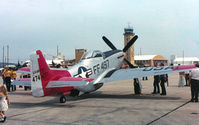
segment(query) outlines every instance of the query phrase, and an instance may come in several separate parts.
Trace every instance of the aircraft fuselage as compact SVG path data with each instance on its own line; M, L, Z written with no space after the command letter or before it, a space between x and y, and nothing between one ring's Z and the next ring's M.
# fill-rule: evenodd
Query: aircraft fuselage
M94 91L102 86L103 83L100 83L100 80L104 78L104 77L108 72L113 70L118 69L121 67L124 57L124 55L122 51L120 50L110 50L112 51L103 52L103 53L99 51L94 51L86 53L80 61L79 63L69 68L68 70L73 77L89 78L93 78L95 80L83 87L77 87L74 89L77 89L84 92L89 92ZM90 57L88 56L85 55L90 55ZM100 84L99 86L96 84ZM97 53L98 55L95 54ZM85 56L86 58L84 58Z

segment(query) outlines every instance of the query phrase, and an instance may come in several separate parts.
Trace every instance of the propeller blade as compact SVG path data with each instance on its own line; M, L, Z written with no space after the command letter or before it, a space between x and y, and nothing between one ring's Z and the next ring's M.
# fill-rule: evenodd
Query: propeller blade
M117 49L104 35L102 38L109 47L113 50L117 50Z
M123 52L126 52L134 43L137 39L138 37L136 34L127 44L123 49Z
M132 64L125 58L124 57L124 61L128 64L130 68L137 68Z

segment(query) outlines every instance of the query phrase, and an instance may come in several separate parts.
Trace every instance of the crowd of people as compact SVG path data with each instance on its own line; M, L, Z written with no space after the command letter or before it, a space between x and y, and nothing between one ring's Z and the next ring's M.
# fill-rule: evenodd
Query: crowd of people
M179 72L179 78L178 87L189 86L191 87L191 100L189 101L194 102L198 102L199 88L199 68L196 68L190 71L184 72ZM166 82L168 87L168 75L166 74L162 74L164 75L156 75L154 76L154 80L153 84L154 88L152 94L155 94L166 95L166 91L165 84ZM161 87L162 92L160 94L160 91L159 82ZM153 65L156 67L159 65L156 63ZM163 62L162 64L161 62L160 66L164 66ZM198 63L197 65L196 63L196 67L199 67Z
M198 102L199 88L199 68L196 68L190 71L183 72L179 72L179 76L178 87L189 86L190 86L191 90L191 102ZM168 78L168 74L164 74L160 75L155 75L154 78L153 86L153 90L152 94L159 94L163 96L167 95L166 89L166 85L169 86ZM134 81L134 90L135 94L141 94L141 89L142 87L139 79L137 78L135 78ZM154 63L155 68L156 67L160 66L164 66L164 64L163 63L157 64L159 63ZM196 67L199 67L199 65L196 64ZM142 77L144 78L146 77ZM141 79L143 80L145 79Z

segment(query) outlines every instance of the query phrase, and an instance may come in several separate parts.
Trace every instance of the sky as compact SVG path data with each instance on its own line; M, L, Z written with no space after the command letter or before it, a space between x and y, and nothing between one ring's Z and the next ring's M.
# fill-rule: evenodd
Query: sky
M118 49L122 49L124 47L123 42L123 38L124 28L129 25L134 28L135 35L136 33L139 37L135 43L135 54L140 54L140 49L143 56L144 55L151 55L155 54L162 55L169 60L171 54L181 58L184 50L185 57L199 57L199 1L197 0L0 0L0 63L2 59L3 46L9 45L10 51L10 62L17 62L18 60L23 61L29 59L29 55L36 50L39 49L44 53L51 55L56 55L57 47L58 45L60 50L66 59L73 59L75 56L75 49L82 48L89 50L97 50L106 51L111 49L102 41L102 36L107 36Z

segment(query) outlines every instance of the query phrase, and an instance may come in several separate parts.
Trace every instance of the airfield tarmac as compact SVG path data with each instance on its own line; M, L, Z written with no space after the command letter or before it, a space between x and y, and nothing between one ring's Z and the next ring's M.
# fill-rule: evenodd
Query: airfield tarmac
M104 86L97 91L71 100L63 104L59 103L59 96L50 96L46 97L38 98L31 96L31 91L25 91L21 88L17 88L17 91L9 93L11 104L8 111L6 112L7 116L7 121L3 124L10 125L63 125L67 124L82 125L147 125L145 124L154 125L195 125L199 123L199 103L194 103L188 102L190 99L190 87L177 87L178 83L178 74L169 75L169 87L167 87L167 96L155 95L151 93L153 89L152 82L153 84L153 77L149 77L149 80L145 81L141 80L143 88L142 91L143 95L139 96L133 95L133 85L132 80L121 81L119 82L105 83Z

